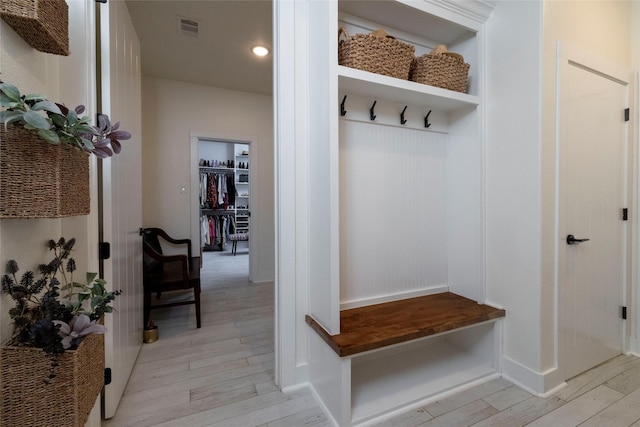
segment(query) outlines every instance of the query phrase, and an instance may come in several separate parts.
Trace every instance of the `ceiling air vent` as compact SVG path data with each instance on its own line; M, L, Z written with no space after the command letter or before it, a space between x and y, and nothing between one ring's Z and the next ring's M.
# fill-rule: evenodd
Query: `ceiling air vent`
M199 29L199 22L190 18L178 17L178 30L180 34L187 36L193 37L197 37Z

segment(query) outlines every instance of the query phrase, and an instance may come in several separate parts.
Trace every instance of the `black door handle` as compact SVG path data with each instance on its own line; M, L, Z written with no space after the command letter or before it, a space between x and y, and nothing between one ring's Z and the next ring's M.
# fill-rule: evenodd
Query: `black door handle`
M567 244L572 245L591 240L589 239L576 239L572 234L568 235L566 240Z

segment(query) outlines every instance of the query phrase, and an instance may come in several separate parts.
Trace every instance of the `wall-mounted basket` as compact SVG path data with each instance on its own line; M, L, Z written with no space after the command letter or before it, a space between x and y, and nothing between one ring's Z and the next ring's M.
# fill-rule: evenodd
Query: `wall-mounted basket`
M350 36L345 28L340 28L338 35L338 63L348 67L406 80L408 79L411 62L413 58L415 47L389 36L382 30L377 30L370 34L357 34ZM340 39L344 34L344 40Z
M69 55L68 12L68 6L65 0L0 0L0 15L6 23L31 46L39 51L66 56Z
M410 80L419 83L465 93L467 92L468 82L468 75L470 64L466 63L461 55L449 52L442 53L430 53L417 57L413 60L411 65Z
M58 356L55 372L56 376L47 384L43 381L50 375L52 362L41 349L32 347L0 346L0 403L0 418L2 426L36 426L83 427L104 385L104 334L90 334L85 337L76 350L66 352Z
M54 218L90 214L89 154L66 144L53 145L39 138L37 134L20 126L10 125L5 129L0 123L0 218Z

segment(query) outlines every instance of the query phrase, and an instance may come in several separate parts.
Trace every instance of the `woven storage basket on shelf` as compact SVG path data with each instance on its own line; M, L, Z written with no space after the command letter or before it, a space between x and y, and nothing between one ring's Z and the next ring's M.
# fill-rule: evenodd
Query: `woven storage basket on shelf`
M15 32L19 35L32 47L43 52L67 56L69 52L68 19L68 6L65 0L0 0L0 15Z
M67 144L53 145L41 139L34 132L15 125L9 125L5 132L4 125L0 125L0 218L53 218L89 214L90 208L89 168L88 154Z
M44 382L51 372L51 361L41 349L29 347L16 347L10 346L0 347L0 388L1 394L0 427L26 426L33 427L83 427L104 384L104 334L89 334L83 340L77 350L66 352L58 357L58 364L55 368L55 377L48 384Z
M339 65L402 79L407 80L415 49L413 46L390 37L381 37L370 34L356 34L351 37L344 28L339 28L338 61ZM342 33L345 37L344 40L340 40Z
M460 55L448 53L429 53L416 58L412 62L411 67L410 80L420 83L451 90L466 93L468 82L468 74L470 65L464 62L464 59Z

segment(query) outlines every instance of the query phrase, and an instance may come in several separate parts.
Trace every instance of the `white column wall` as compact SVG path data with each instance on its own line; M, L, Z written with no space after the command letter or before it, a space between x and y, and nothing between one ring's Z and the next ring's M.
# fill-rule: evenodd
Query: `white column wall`
M486 212L486 278L488 303L507 308L507 317L504 323L504 357L507 362L503 366L508 376L511 365L540 373L541 321L540 265L541 261L540 201L541 197L540 178L541 174L540 155L541 122L540 101L541 76L540 63L541 49L542 3L533 1L521 2L502 1L497 3L487 27L487 42Z

